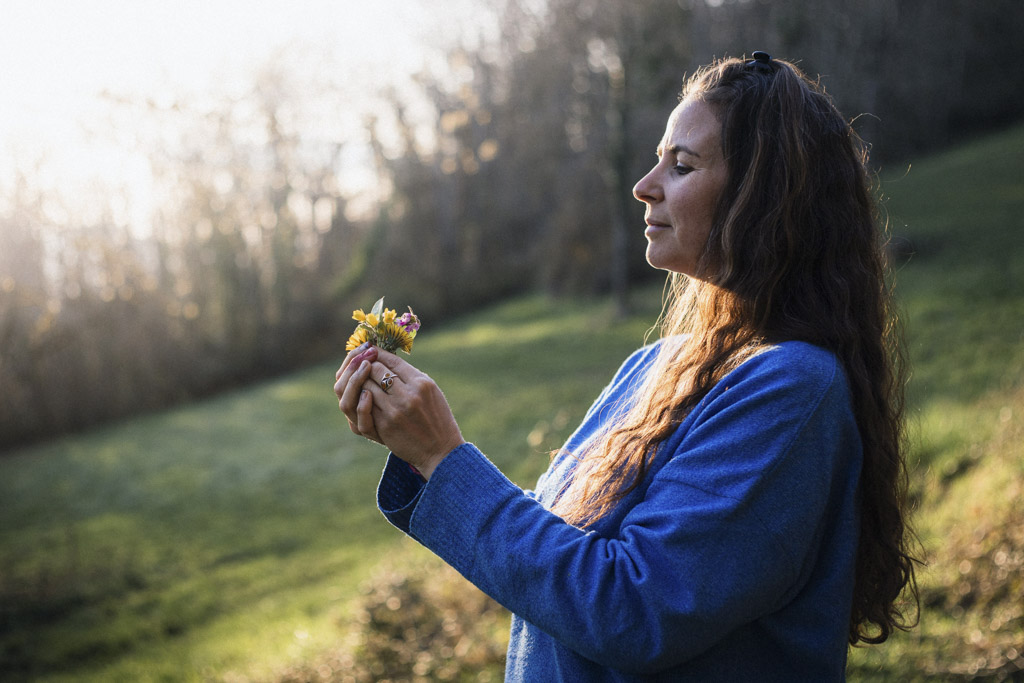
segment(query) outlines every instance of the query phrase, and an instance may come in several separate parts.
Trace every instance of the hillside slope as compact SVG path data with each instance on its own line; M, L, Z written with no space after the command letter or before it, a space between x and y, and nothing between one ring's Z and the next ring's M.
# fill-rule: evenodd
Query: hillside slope
M438 571L426 589L407 579L436 566L377 515L372 496L383 452L348 435L331 394L334 366L325 365L230 395L19 451L0 461L0 677L5 680L74 681L340 680L358 665L368 681L370 645L383 642L380 655L426 665L418 634L465 634L453 612L479 610L483 630L429 651L439 672L493 666L507 623L455 579ZM927 564L921 571L921 626L880 646L851 652L850 681L1005 679L1024 675L1024 522L1019 504L1024 474L1024 126L882 176L890 227L911 254L896 273L913 370L909 396L916 523ZM464 431L518 481L529 485L626 353L640 343L657 314L659 290L636 292L637 314L625 322L613 318L607 301L554 302L535 297L510 301L438 329L426 322L413 358L444 386ZM441 599L439 610L401 610L444 621L444 626L396 622L394 599L422 607L423 594ZM402 653L385 635L413 634ZM486 638L479 656L464 644Z

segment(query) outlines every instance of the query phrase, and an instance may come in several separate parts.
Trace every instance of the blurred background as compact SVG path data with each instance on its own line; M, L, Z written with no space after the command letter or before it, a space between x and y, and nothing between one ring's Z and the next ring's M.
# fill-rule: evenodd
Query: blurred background
M631 184L645 172L685 74L711 58L765 49L818 75L870 145L877 169L894 171L912 157L1017 120L1024 111L1024 70L1017 67L1024 15L1016 0L872 1L852 5L831 0L647 0L636 3L571 0L405 1L303 0L285 5L227 0L162 2L7 0L0 32L0 444L7 446L163 406L293 368L337 349L352 307L368 306L381 293L435 321L525 290L570 295L614 292L623 303L629 286L655 275L643 262L642 206L630 197Z
M463 430L514 482L529 488L626 354L641 344L658 314L663 277L644 262L643 210L630 188L648 169L686 74L715 58L765 50L816 75L870 146L912 368L907 410L914 523L920 539L921 624L878 647L851 650L849 681L1022 680L1024 661L1024 239L1024 69L1020 66L1024 8L1019 0L311 0L272 3L237 0L3 0L0 4L0 681L195 681L309 683L501 679L509 615L383 521L372 498L384 453L347 433L330 388L357 308L412 306L425 323L412 360L443 387Z

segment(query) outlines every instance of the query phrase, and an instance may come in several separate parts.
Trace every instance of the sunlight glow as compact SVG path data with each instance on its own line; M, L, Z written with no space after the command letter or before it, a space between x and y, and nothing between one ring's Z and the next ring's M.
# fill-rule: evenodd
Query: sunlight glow
M328 140L346 136L363 125L360 96L375 94L378 87L424 68L428 46L438 46L439 27L471 21L474 11L469 0L445 3L444 15L419 0L298 0L289 3L237 0L91 0L77 3L60 0L4 0L0 39L0 194L10 189L21 175L39 192L51 196L51 210L76 213L84 223L99 206L89 206L88 197L115 192L125 193L117 223L143 224L154 203L151 170L140 140L139 119L115 120L111 113L114 104L125 101L166 110L181 98L241 96L253 85L255 72L272 65L285 51L311 84L326 83L351 95L347 106L325 105L322 111L304 111ZM346 181L357 187L373 181L366 159L357 156Z

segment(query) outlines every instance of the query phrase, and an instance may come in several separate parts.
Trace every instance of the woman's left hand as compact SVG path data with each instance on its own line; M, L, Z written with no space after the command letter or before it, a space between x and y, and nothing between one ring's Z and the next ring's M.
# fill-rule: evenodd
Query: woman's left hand
M340 407L346 416L353 432L387 446L395 455L415 467L426 479L449 452L465 442L443 393L432 379L392 353L371 347L346 361L338 373L335 388Z

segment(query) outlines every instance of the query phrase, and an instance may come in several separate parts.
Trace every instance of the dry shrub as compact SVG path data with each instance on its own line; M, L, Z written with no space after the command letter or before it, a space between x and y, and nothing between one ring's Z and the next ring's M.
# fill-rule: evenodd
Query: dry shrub
M943 612L954 618L957 627L940 640L934 659L925 665L929 672L947 679L1024 680L1024 525L1024 507L1019 503L1024 495L1024 483L1018 473L1024 464L1020 460L1019 445L1024 439L1024 421L1009 408L1004 408L1003 427L990 444L985 456L1009 472L998 479L998 485L990 485L963 511L960 519L931 558L938 579L922 592L922 610Z
M953 616L960 622L954 636L947 644L949 657L928 667L936 674L950 674L964 678L980 677L1003 680L1024 678L1024 580L1024 510L1016 509L1009 512L1003 520L985 521L973 528L954 533L935 559L937 564L947 564L957 570L947 572L943 580L922 595L925 609L939 609Z
M277 678L278 683L365 683L447 681L501 681L503 674L507 641L508 613L450 568L438 562L399 569L389 565L380 567L363 588L363 595L353 623L340 625L346 630L352 629L351 644L342 650L325 655L316 661L289 669Z

